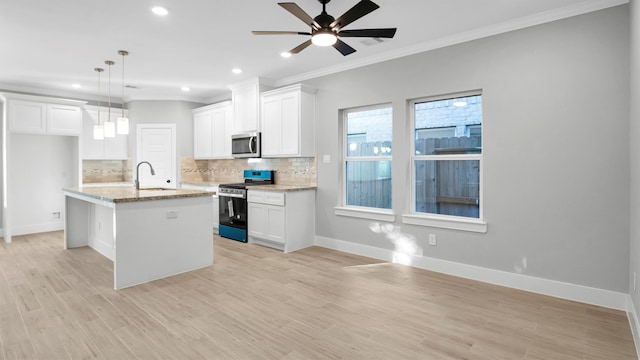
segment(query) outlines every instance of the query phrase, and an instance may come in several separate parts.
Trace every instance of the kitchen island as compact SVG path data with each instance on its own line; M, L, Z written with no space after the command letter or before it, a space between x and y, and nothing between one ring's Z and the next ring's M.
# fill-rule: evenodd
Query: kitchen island
M65 249L88 246L113 261L114 289L119 289L212 265L213 261L213 236L211 224L212 210L212 198L209 192L200 190L178 189L136 189L132 187L85 187L79 188L63 189L65 209L64 231Z

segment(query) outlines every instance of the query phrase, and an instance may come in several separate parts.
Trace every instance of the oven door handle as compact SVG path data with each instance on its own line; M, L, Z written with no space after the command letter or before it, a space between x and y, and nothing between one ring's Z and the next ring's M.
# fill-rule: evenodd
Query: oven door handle
M218 193L218 196L221 197L241 198L244 198L245 196L241 194L232 194L222 193Z

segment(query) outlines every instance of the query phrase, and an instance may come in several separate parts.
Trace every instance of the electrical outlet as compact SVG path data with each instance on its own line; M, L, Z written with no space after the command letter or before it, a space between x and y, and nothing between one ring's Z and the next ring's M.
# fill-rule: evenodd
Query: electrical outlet
M435 234L429 234L429 245L431 246L435 246L437 245L437 241L436 236Z
M59 212L52 212L52 218L55 219L60 219L61 217L61 213Z
M178 212L173 210L167 211L167 215L166 213L167 219L174 219L178 217Z
M331 163L331 159L330 155L323 155L323 163L327 164Z

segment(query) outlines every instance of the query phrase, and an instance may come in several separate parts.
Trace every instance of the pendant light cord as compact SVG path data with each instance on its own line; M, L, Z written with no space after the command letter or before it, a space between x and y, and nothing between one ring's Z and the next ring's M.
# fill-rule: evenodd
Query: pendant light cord
M111 78L111 67L114 63L114 62L110 60L106 60L105 63L106 64L109 66L108 83L108 117L106 121L110 121L111 117L110 118L111 100L110 88Z
M98 73L98 106L99 108L101 104L100 99L101 88L100 84L101 84L100 80L101 76L100 76L102 71L103 73L103 69L101 68L97 68L93 69ZM100 112L98 109L98 118L97 116L98 121L98 125L100 125Z
M125 70L124 66L125 62L124 59L127 54L128 56L128 52L124 50L119 50L118 53L123 56L122 57L122 90L121 109L121 117L124 118L124 90L125 86L124 81L124 70Z

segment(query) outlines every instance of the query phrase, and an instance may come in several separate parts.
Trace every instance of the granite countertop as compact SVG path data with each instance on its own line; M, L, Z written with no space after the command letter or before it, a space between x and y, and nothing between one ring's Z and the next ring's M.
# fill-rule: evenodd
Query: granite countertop
M94 198L103 201L116 203L125 202L146 201L172 199L181 198L194 197L211 196L211 192L202 190L188 189L163 189L157 188L137 190L133 187L111 186L113 187L93 187L67 188L63 189L64 191Z
M197 186L210 187L215 187L219 186L219 183L207 182L181 182L181 184Z
M316 190L318 186L314 185L289 185L274 184L270 185L254 185L248 188L250 190L275 191L284 192L300 191L311 190Z

